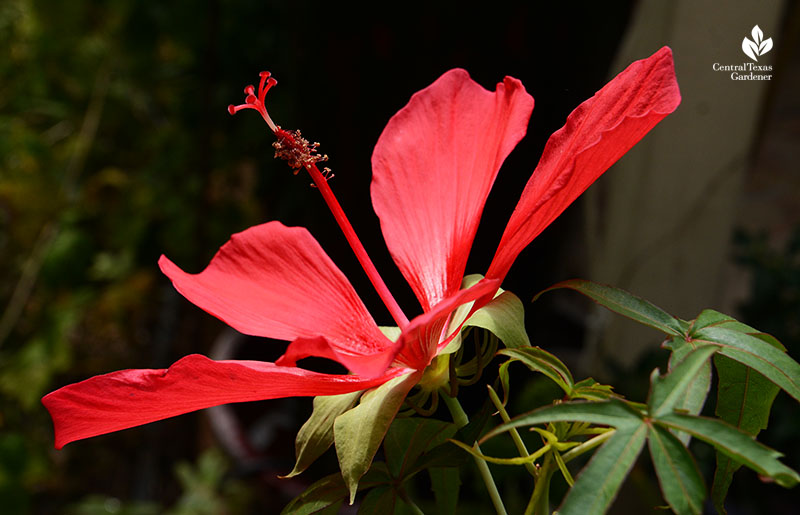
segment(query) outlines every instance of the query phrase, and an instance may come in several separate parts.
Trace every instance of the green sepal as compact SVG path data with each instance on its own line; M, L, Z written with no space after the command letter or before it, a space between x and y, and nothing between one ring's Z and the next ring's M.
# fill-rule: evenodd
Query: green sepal
M530 347L530 342L524 324L524 306L520 299L512 293L499 288L492 301L473 313L463 324L462 330L468 327L479 327L487 330L500 339L507 348L521 348ZM458 307L452 317L451 327L456 327L469 313L475 303L471 302ZM485 277L479 274L472 274L464 277L461 288L466 289L476 284ZM453 353L461 347L461 337L459 333L445 348L440 354Z
M570 489L558 511L559 515L603 515L613 500L644 446L647 434L647 425L640 419L622 425L595 453L576 479L574 486Z
M295 476L301 473L330 447L334 440L334 422L337 417L354 406L363 392L359 391L346 394L314 397L312 414L300 429L297 435L295 443L296 457L296 462L292 471L286 475L281 477L287 478Z
M670 335L683 335L688 327L686 323L670 315L652 303L618 288L580 279L573 279L556 284L544 290L536 295L533 300L537 300L542 294L556 289L567 288L572 289L589 297L599 304L621 315Z
M342 475L350 493L350 505L354 501L360 479L368 469L389 427L408 393L421 377L421 372L415 372L410 374L393 378L382 385L366 392L362 396L359 405L338 416L334 423L334 441Z
M673 511L678 514L691 514L700 515L703 511L703 502L706 496L706 487L703 479L692 456L682 442L668 430L656 424L650 426L648 436L648 445L652 460L661 489L665 499Z

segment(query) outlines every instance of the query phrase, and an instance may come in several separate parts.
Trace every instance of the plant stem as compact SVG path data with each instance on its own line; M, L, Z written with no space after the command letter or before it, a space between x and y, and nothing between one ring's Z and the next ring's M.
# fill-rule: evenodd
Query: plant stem
M573 448L562 455L562 458L565 463L598 446L610 438L614 434L615 430L611 429L588 440L580 445Z
M477 457L473 457L482 479L487 489L495 509L498 515L507 515L504 505L487 463ZM467 416L459 402L455 397L451 397L443 391L442 397L451 414L454 422L459 429L467 425L469 421ZM478 452L481 452L479 445L476 441L472 447Z
M488 384L487 386L490 398L499 412L504 423L507 423L511 420L508 414L494 389ZM516 428L511 428L509 432L519 452L523 457L527 457L530 455ZM536 477L538 473L533 463L526 463L524 466L532 476Z
M548 515L549 511L549 499L550 481L555 469L553 463L552 454L548 454L545 458L536 480L535 486L528 505L525 511L525 515Z

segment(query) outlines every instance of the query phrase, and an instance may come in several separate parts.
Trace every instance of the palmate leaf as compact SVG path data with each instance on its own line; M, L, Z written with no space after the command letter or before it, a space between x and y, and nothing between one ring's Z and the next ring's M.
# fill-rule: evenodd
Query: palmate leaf
M712 370L711 361L707 360L700 368L692 379L682 395L677 401L673 408L679 411L691 414L700 414L709 394L712 378ZM686 337L677 336L667 339L662 346L671 351L668 363L668 370L672 371L697 345L693 342L687 341ZM677 434L678 438L687 446L691 437L686 434Z
M556 284L542 291L534 297L534 301L544 293L555 289L568 288L579 292L589 297L601 305L621 315L670 335L684 335L686 328L686 324L646 300L614 287L580 279L573 279Z
M714 358L714 363L718 376L718 389L716 415L721 419L753 437L766 428L772 405L779 388L760 373L734 360L718 354ZM763 333L724 314L711 310L704 310L692 324L691 334L693 338L702 329L712 327L722 328L750 335L781 351L786 351L778 340L770 335ZM724 501L734 474L742 464L718 451L716 459L717 465L711 491L713 503L718 512L725 514Z
M414 469L419 458L429 450L441 444L456 433L456 428L455 424L427 418L405 418L403 419L395 419L386 435L383 446L385 454L385 458L390 474L396 479L401 481L405 480L418 470Z
M682 442L668 430L656 425L651 425L648 434L648 446L663 495L674 512L680 514L701 514L703 510L703 504L706 494L705 484L694 460L689 452Z
M615 399L599 402L572 401L543 407L511 419L508 423L500 425L490 431L482 438L481 442L489 439L512 428L563 421L568 422L578 421L614 427L620 427L633 424L637 424L643 420L643 415L622 401Z
M643 448L647 434L647 426L642 420L625 423L617 428L614 435L596 452L577 478L558 511L559 515L599 515L605 513Z
M703 342L712 343L720 346L719 354L739 362L757 371L797 400L800 400L800 365L780 349L756 336L727 328L723 326L709 326L695 332L693 337L697 343Z
M759 373L731 359L719 355L714 358L715 367L719 376L718 399L715 413L721 419L754 438L761 430L766 428L771 408L779 388ZM741 467L741 463L718 451L716 459L716 469L712 485L712 499L718 512L725 514L724 502L734 474Z
M659 376L657 369L653 374L651 381L652 386L648 402L650 414L655 417L672 412L685 398L686 391L691 387L697 375L708 363L709 359L720 348L714 345L704 345L691 351L666 376Z
M453 467L448 468L433 468L429 469L429 473L431 481L431 489L434 494L436 505L436 513L443 515L455 515L457 512L457 507L461 482L458 469Z
M782 454L755 441L748 435L720 420L676 413L672 413L655 418L654 422L665 427L682 431L687 433L714 446L717 450L746 465L761 475L772 477L780 486L791 487L800 482L800 476L793 470L781 463L778 459Z
M281 512L284 515L334 515L338 514L342 505L350 496L349 489L341 475L337 472L321 479L314 483L301 494L290 502ZM379 462L372 465L371 469L362 477L357 489L361 490L391 483L391 478L384 464Z

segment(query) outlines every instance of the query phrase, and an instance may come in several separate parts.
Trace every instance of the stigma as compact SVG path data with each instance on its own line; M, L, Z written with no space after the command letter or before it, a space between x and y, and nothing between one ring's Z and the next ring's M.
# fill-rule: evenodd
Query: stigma
M245 103L235 106L232 104L228 106L228 112L233 115L244 109L253 109L259 112L273 133L277 134L280 129L273 121L266 110L265 99L266 94L271 88L277 84L277 80L272 77L270 72L266 71L259 72L260 80L257 95L254 85L249 85L245 87L244 92L246 94Z

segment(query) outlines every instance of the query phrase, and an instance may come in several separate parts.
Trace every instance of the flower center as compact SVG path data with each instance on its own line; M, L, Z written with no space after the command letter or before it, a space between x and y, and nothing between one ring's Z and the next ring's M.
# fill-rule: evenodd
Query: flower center
M228 112L232 115L244 109L253 109L259 112L277 139L273 145L276 150L275 157L286 160L296 175L300 168L305 168L323 197L365 272L397 324L402 330L408 323L408 319L391 294L365 250L327 182L333 175L327 167L321 173L316 163L327 160L327 156L317 154L318 143L311 143L300 135L300 131L290 131L284 130L273 122L266 109L265 98L267 91L278 83L269 72L260 72L261 77L257 94L254 86L248 85L244 90L246 96L244 104L228 106Z

